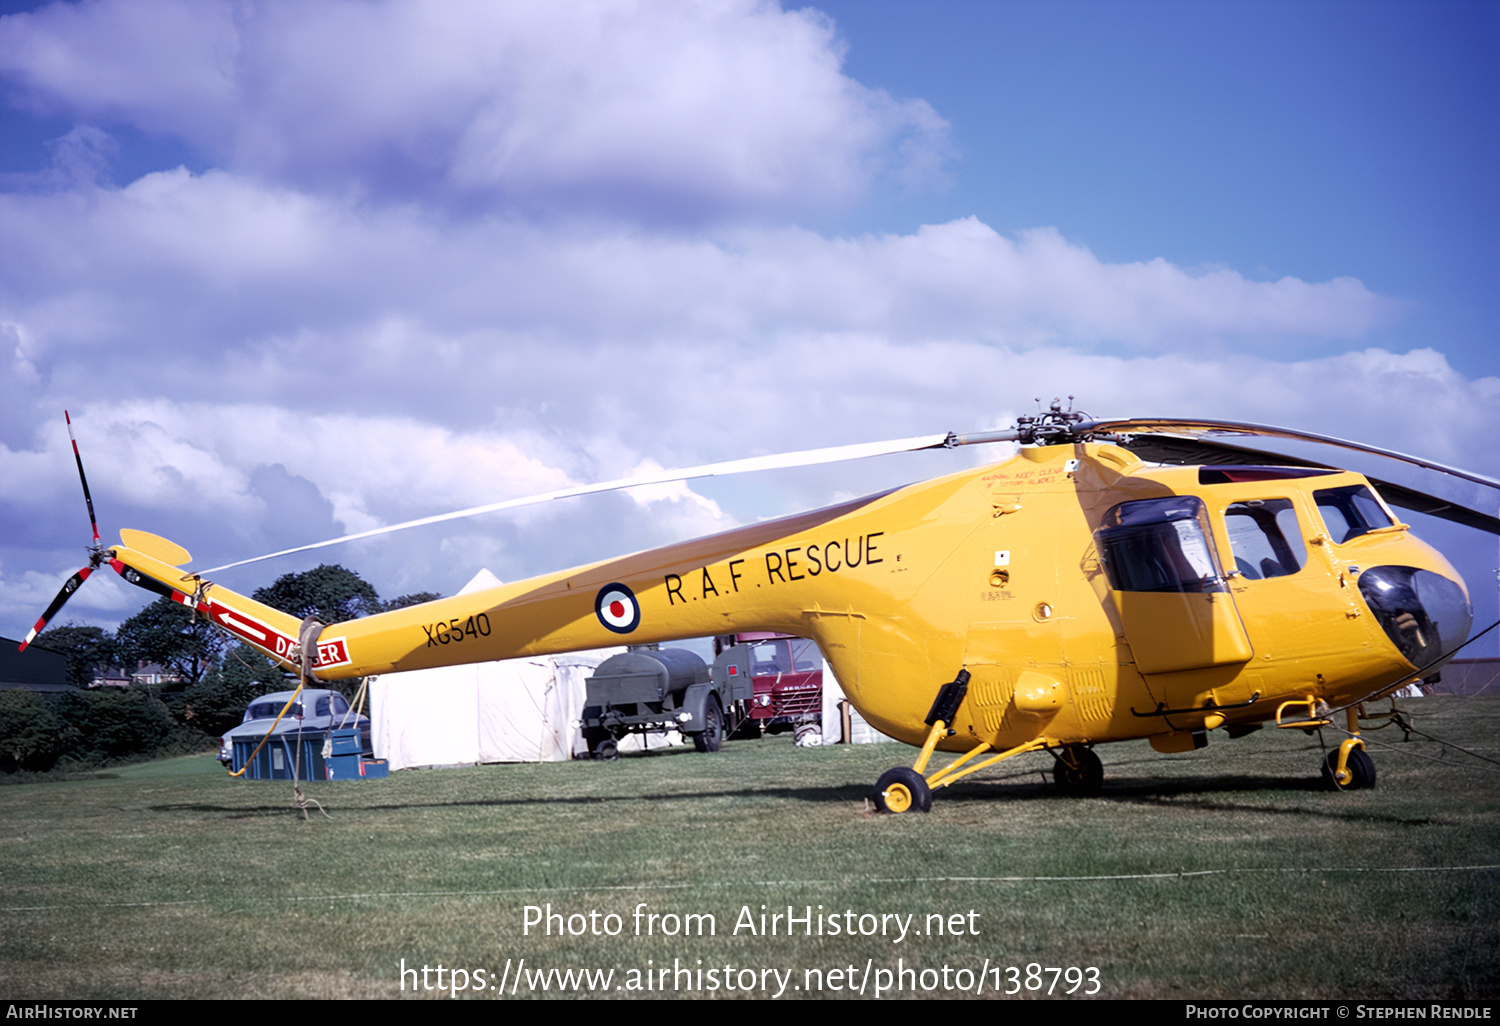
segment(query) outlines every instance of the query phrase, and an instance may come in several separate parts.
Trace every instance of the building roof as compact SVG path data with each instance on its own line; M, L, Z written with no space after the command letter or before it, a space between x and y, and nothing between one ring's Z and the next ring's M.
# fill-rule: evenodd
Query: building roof
M68 679L67 659L64 655L34 644L27 647L24 652L19 651L20 641L0 637L0 690L21 687L43 692L71 690L72 686Z

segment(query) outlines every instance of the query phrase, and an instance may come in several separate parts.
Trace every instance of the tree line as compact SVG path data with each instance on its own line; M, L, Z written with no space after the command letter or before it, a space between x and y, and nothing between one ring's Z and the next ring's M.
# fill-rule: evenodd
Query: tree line
M0 693L0 771L42 771L74 765L84 768L116 761L198 751L217 745L219 736L240 722L246 707L254 697L296 686L280 668L259 651L234 640L182 605L163 597L125 621L112 633L96 626L69 624L41 632L34 644L66 656L71 690L47 695L17 687ZM251 595L256 600L302 619L310 615L330 624L437 599L439 594L421 591L383 602L373 587L354 572L338 565L322 565L312 570L284 575ZM143 663L161 666L163 683L94 688L101 671L118 668L128 674ZM351 698L361 681L338 682Z

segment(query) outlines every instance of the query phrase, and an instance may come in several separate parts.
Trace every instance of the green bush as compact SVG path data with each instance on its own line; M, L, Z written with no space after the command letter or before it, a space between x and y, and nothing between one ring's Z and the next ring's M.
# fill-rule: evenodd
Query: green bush
M14 688L0 693L0 767L9 773L18 770L47 770L67 751L78 732L53 710L41 695L23 688Z
M131 755L156 753L172 739L176 724L167 706L141 686L126 688L105 688L95 691L66 693L61 698L59 711L80 736L68 755L83 761L94 761Z

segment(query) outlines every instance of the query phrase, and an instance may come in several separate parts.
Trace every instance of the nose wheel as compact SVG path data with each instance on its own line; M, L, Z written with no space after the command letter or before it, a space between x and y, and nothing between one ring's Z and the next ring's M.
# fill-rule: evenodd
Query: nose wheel
M1340 743L1339 747L1329 752L1322 768L1323 782L1331 790L1350 790L1375 788L1376 772L1373 761L1365 750L1364 743L1359 735L1359 714L1362 710L1361 705L1347 709L1347 725L1349 736Z
M1362 747L1351 747L1346 755L1344 772L1340 773L1339 766L1342 747L1329 752L1322 770L1322 775L1326 786L1331 790L1350 790L1374 788L1376 783L1376 769L1372 759Z

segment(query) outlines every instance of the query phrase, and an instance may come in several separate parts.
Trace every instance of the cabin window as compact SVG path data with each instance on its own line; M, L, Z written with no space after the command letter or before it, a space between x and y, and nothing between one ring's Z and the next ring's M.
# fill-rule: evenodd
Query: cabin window
M1379 566L1366 569L1359 577L1359 590L1385 632L1405 657L1420 670L1427 670L1450 657L1468 636L1472 623L1472 607L1461 586L1437 573L1407 566Z
M1376 529L1393 525L1393 521L1368 488L1363 485L1351 485L1340 488L1319 490L1314 493L1316 502L1330 536L1335 543L1342 543Z
M1306 551L1292 502L1287 499L1264 499L1231 504L1225 511L1225 522L1236 569L1247 579L1257 580L1290 575L1298 572L1306 562Z
M1125 502L1109 510L1094 538L1112 588L1121 591L1154 592L1207 592L1224 590L1223 577L1208 531L1206 511L1202 501L1190 495Z

